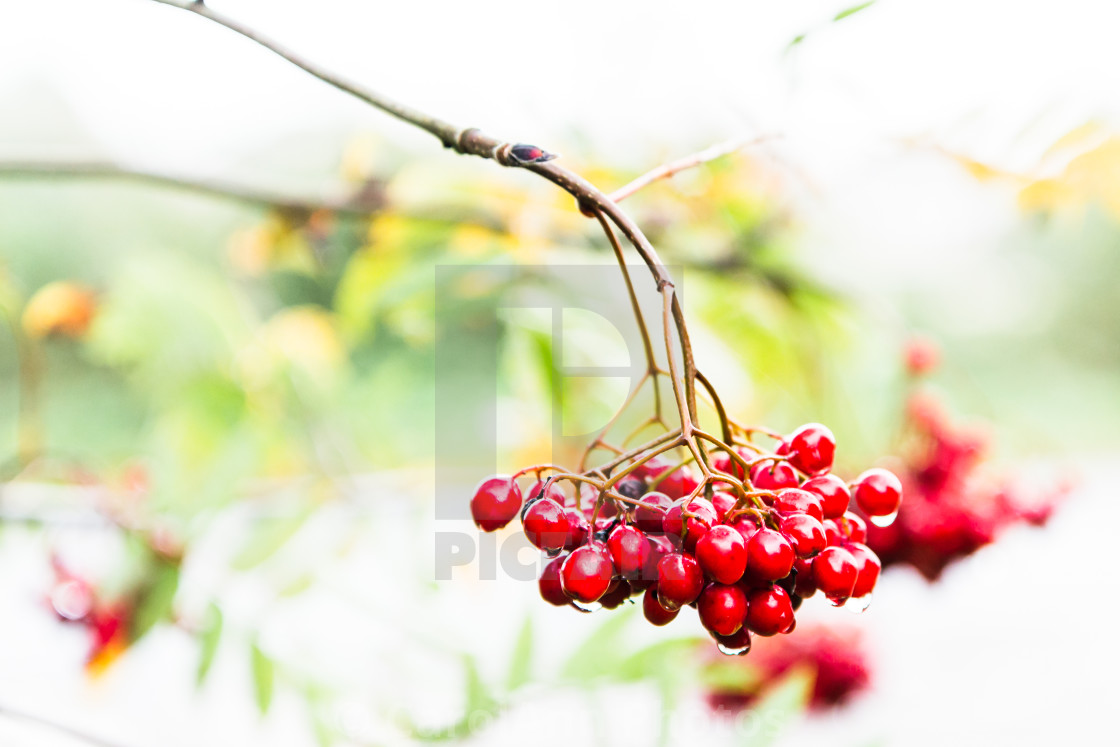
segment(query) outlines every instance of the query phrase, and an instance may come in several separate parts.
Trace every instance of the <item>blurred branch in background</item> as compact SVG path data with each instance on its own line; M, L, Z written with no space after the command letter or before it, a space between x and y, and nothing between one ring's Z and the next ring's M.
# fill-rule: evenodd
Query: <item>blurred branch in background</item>
M22 711L0 703L0 717L25 722L43 728L93 747L124 747L121 743L110 741L87 733L78 729L65 725L44 717Z
M375 185L367 185L346 198L303 198L279 194L256 188L227 182L145 170L101 161L17 161L13 162L0 162L0 179L75 179L128 181L177 189L281 211L311 213L322 210L346 216L364 217L378 210L384 205L384 198Z
M613 202L620 202L646 186L660 179L667 179L681 172L756 145L760 145L781 138L781 134L768 134L750 138L744 137L716 144L695 153L661 165L636 178L608 195Z

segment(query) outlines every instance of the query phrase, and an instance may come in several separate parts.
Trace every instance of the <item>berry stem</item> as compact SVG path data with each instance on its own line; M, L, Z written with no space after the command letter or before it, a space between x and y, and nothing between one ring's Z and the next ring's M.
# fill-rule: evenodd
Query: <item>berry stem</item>
M14 310L5 310L4 316L9 325L14 340L17 359L17 384L18 388L17 421L17 464L20 469L25 468L43 454L44 432L40 399L45 368L45 358L41 343L24 332Z

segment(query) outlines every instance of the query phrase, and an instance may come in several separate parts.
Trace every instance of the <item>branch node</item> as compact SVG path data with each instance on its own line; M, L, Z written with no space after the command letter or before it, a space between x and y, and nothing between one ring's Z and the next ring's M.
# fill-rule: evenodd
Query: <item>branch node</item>
M468 142L471 137L479 132L479 128L473 127L458 130L449 138L441 138L444 147L452 149L460 155L468 155L472 152L468 149Z

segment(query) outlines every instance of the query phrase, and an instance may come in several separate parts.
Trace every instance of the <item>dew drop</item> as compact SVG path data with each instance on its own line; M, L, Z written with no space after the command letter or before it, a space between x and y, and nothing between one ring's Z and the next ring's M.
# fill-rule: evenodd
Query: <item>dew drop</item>
M878 527L886 527L891 525L895 520L898 514L897 510L889 515L879 516L870 516L869 518L871 523Z
M749 644L743 647L734 647L728 646L722 643L717 643L717 649L723 654L729 656L741 656L747 654L750 650L751 646Z
M861 597L848 599L843 605L845 609L856 614L860 614L867 610L870 606L872 601L872 594L868 593Z
M829 603L834 607L844 607L847 603L850 597L828 597Z
M592 613L600 610L603 608L602 604L597 601L596 602L586 603L580 602L573 599L570 603L574 607L581 612Z

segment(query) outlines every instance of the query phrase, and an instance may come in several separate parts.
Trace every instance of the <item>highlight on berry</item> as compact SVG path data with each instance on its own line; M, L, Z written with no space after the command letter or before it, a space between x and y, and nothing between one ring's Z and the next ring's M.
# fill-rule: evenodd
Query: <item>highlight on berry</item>
M836 442L830 429L814 422L784 437L764 429L734 426L732 444L709 436L712 447L674 463L667 458L676 450L687 451L672 432L656 442L622 454L600 466L575 472L553 465L530 465L514 474L488 477L479 483L469 505L477 527L492 533L519 518L526 539L546 556L539 580L539 596L550 604L587 612L640 603L646 620L657 627L669 624L686 608L693 608L723 654L747 654L753 637L794 633L801 603L818 594L834 606L868 607L880 573L881 561L867 545L868 520L881 527L891 523L902 502L902 482L888 470L873 467L849 482L832 473ZM756 441L759 436L770 439L770 449Z

